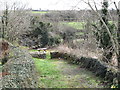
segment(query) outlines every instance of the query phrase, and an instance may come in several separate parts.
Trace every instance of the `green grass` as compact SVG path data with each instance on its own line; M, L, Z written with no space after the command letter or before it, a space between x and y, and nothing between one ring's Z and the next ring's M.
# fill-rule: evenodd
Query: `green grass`
M67 25L76 29L81 29L79 30L84 29L84 27L85 23L83 22L64 22L61 24L63 24Z
M34 59L36 68L40 76L40 83L39 87L42 88L67 88L67 86L66 86L64 81L61 81L61 80L63 77L64 76L60 74L62 73L56 68L56 64L52 63L58 61L56 60L50 60L51 56L50 58L50 54L48 50L46 54L46 59L42 59L32 58ZM34 51L36 50L31 50Z
M42 88L77 88L77 87L81 88L98 87L102 87L100 86L99 85L99 78L95 77L91 72L84 70L86 69L81 69L77 71L78 74L74 75L75 72L76 74L76 71L75 71L78 67L78 65L76 65L68 64L67 61L59 60L55 59L51 59L49 50L47 51L47 55L46 59L42 59L34 58L32 59L34 60L36 69L39 74L39 87ZM73 74L73 76L69 74L68 76L68 74L70 71L72 75Z
M84 32L77 32L76 35L84 35Z
M108 21L110 25L117 24L117 22L115 21Z
M43 88L67 88L64 82L60 80L63 78L61 77L63 77L58 69L56 69L56 65L51 62L54 62L56 60L52 60L44 59L45 60L41 59L33 58L34 59L36 68L40 75L40 86L38 87Z
M28 51L33 52L37 51L39 50L33 49L32 49Z
M95 87L102 87L100 86L99 85L99 78L95 77L92 73L88 71L86 73L86 70L82 69L79 71L78 70L78 75L68 77L70 76L68 75L63 75L60 69L66 69L66 67L68 68L72 68L74 69L78 66L76 65L69 65L63 61L63 62L56 60L45 59L41 59L33 58L34 59L36 68L40 76L39 81L40 82L39 85L40 88L71 88L75 87L88 88L92 86ZM62 68L58 69L57 67L58 65L56 64L60 64L60 67ZM78 80L79 78L80 80L80 81ZM66 70L65 72L67 72Z
M80 30L84 29L84 27L86 23L84 22L63 22L61 23L67 25L76 29L80 29ZM110 24L116 23L117 22L109 21Z
M46 11L32 11L32 13L39 14L44 14L49 12Z
M83 30L85 25L85 23L83 22L64 22L60 23L71 27L79 30ZM77 32L76 35L84 35L84 32Z
M19 46L20 49L29 49L29 47L23 46Z
M53 62L53 60L51 61L46 59L44 60L45 59L40 59L34 58L36 65L38 71L42 74L46 76L46 75L50 75L54 74L58 75L60 73L58 71L54 69L55 67L55 65L50 62Z

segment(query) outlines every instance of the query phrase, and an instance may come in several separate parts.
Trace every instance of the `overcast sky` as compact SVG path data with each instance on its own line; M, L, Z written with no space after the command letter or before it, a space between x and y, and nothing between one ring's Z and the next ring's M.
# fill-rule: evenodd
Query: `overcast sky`
M26 5L33 9L40 9L41 8L43 10L47 10L45 9L52 10L63 10L78 9L86 9L87 8L88 9L89 8L87 4L85 4L82 0L0 0L0 2L6 2L7 1L8 3L17 2L19 1L23 3L24 4L28 4ZM112 4L111 3L115 1L118 5L118 1L120 1L120 0L107 0L110 1L110 7L108 8L114 8L114 5ZM98 6L99 9L101 6L100 2L104 1L102 0L94 0L97 4ZM92 2L93 0L89 0L90 1ZM84 0L84 1L88 1L88 0Z

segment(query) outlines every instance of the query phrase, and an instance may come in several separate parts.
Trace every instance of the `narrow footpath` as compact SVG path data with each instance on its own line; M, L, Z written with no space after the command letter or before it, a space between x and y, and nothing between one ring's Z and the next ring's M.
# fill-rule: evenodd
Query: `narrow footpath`
M39 86L41 88L104 88L104 86L99 82L101 81L100 78L96 77L93 73L85 69L80 67L81 66L71 64L64 60L58 59L42 59L32 58L34 59L36 68L38 73L40 77L39 78L39 83L40 81Z

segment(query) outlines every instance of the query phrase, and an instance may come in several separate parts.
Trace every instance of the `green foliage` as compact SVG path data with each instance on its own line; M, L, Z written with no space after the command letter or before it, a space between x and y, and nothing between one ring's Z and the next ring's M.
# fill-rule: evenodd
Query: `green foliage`
M100 38L100 46L104 49L109 46L108 45L112 46L111 45L111 42L110 37L104 25L103 24L103 23L100 19L100 24L102 28L101 29L99 33L100 33L99 40ZM104 1L103 3L103 7L101 12L102 14L102 18L105 23L109 28L110 30L110 25L108 23L108 17L106 16L108 13L108 9L107 11L108 6L108 2Z
M106 29L106 28L101 20L100 19L100 24L96 25L97 24L92 24L96 29L96 31L94 31L94 35L96 36L96 40L99 42L99 46L103 48L103 49L107 49L106 48L111 46L112 45L109 34L108 33ZM103 20L108 27L111 33L114 34L113 31L115 28L115 26L111 23L108 22L108 17L106 16L108 13L108 9L107 11L108 6L108 2L104 1L103 4L103 6L101 7L103 7L101 11L102 17Z
M105 30L102 31L102 30L98 33L101 33L100 37L99 35L100 41L100 42L101 45L99 45L105 49L107 48L105 47L111 47L112 45L112 43L109 35L107 31ZM114 34L115 27L113 23L112 25L110 24L106 25L108 26L110 31L112 35L113 37L115 33ZM103 29L104 29L104 28L103 27Z
M53 36L49 37L49 44L47 45L52 46L57 45L61 43L61 37L58 35Z
M63 42L64 43L68 43L72 42L75 37L76 33L75 35L76 29L73 28L66 25L61 25L62 27L63 28L59 30L61 31L58 31L61 38L62 38Z
M37 44L41 46L39 47L46 47L44 46L48 45L49 40L49 36L48 32L49 32L52 26L50 23L47 23L39 21L39 18L38 17L34 17L31 21L31 26L33 27L30 27L34 30L31 31L31 36L37 38L37 39L39 43Z
M61 41L61 39L59 35L54 34L54 32L52 32L52 27L53 27L51 23L41 22L39 19L39 17L33 17L31 21L31 29L32 29L30 33L30 37L35 37L37 41L36 44L38 47L43 47L56 45L60 43Z
M93 32L96 37L96 39L99 43L99 47L106 49L105 48L112 45L112 43L110 39L110 37L108 33L109 32L107 32L105 27L100 28L102 29L97 28L101 26L98 24L92 24L92 26L97 30L93 31ZM115 30L116 29L114 23L111 21L109 21L107 25L113 37L117 36L116 35Z
M39 24L35 29L34 31L33 29L33 35L38 37L38 39L40 35L41 48L42 47L43 47L48 44L48 31L47 31L49 28L50 27L49 24L46 24L42 22L39 22Z
M111 60L113 53L114 49L113 51L113 47L110 36L108 33L107 29L103 23L104 20L104 22L107 26L108 27L110 32L113 37L117 35L116 34L115 29L116 29L114 24L112 22L108 21L108 1L104 1L102 6L101 15L103 21L100 20L98 24L94 24L92 25L96 28L96 32L95 30L94 34L96 37L97 42L98 40L99 46L99 47L103 48L104 52L103 53L103 61L107 62Z

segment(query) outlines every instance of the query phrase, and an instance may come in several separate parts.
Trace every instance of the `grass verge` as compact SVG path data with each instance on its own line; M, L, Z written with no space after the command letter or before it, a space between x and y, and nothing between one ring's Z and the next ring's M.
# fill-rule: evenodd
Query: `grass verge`
M41 59L33 58L35 62L35 65L37 70L40 75L40 79L39 77L40 81L40 83L39 87L42 88L67 88L67 87L64 82L64 81L61 80L63 76L62 76L60 72L56 67L56 65L51 62L54 62L56 60L52 60L44 59L45 60Z

